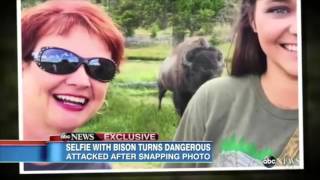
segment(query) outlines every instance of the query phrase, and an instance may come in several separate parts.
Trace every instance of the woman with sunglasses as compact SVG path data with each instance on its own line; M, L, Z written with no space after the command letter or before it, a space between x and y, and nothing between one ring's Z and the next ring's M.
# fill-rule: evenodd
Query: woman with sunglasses
M90 120L96 113L103 104L108 90L109 83L113 78L123 58L124 46L124 39L121 33L108 15L104 12L103 8L83 0L52 0L25 10L22 15L22 57L23 61L22 65L23 87L23 140L42 140L47 141L51 135L59 135L64 132L71 132L80 127ZM38 167L45 169L89 169L110 168L107 164L96 163L86 164L51 164Z
M205 163L166 164L166 167L206 167L210 166L221 167L264 167L263 161L267 158L277 158L277 165L286 165L290 166L299 165L298 116L298 80L297 33L296 0L242 0L240 19L236 29L235 49L231 68L231 77L218 78L210 81L203 85L192 98L187 107L176 133L175 140L180 141L213 141L213 164Z

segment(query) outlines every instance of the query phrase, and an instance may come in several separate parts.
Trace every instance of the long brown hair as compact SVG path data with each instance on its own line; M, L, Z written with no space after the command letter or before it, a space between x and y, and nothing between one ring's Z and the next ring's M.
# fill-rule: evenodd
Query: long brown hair
M235 50L232 58L231 73L232 76L242 76L250 74L255 74L259 75L263 74L266 70L266 56L261 47L256 33L252 30L251 23L253 21L256 2L258 0L242 0L241 11L240 17L236 26L235 33Z

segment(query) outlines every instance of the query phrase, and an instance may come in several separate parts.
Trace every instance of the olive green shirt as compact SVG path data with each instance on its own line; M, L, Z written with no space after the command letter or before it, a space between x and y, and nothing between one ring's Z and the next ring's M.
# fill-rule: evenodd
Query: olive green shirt
M190 101L179 124L174 140L179 141L213 141L214 148L213 159L213 163L168 163L163 167L209 167L213 166L220 167L245 167L262 166L262 160L268 156L278 157L288 142L293 133L298 126L298 110L287 110L276 107L270 103L263 91L259 76L250 75L243 77L222 77L211 80L202 85Z

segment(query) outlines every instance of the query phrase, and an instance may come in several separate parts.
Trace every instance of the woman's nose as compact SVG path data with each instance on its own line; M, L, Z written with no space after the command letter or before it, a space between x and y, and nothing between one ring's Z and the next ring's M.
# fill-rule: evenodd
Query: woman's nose
M68 75L66 82L69 85L77 86L82 87L89 87L90 85L90 78L86 72L85 68L82 64L76 71Z

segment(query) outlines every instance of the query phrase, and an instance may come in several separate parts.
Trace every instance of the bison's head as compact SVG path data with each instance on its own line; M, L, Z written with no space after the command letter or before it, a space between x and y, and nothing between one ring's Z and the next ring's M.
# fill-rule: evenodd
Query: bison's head
M222 74L224 66L224 62L222 53L217 49L213 47L199 47L194 49L193 49L187 53L186 58L186 63L183 63L183 67L185 75L183 76L185 77L183 81L184 88L190 92L194 93L203 83L210 79L218 77Z

